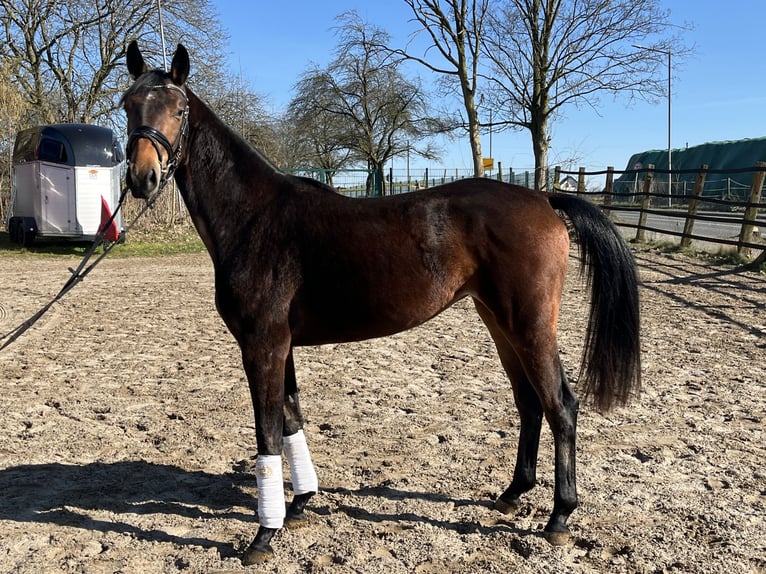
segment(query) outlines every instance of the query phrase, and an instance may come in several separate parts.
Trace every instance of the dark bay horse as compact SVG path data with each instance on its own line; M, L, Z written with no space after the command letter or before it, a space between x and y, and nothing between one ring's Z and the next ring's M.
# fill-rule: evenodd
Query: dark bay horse
M557 321L569 254L569 232L556 210L563 212L573 228L592 295L581 379L585 393L601 410L628 400L640 386L639 321L637 281L634 259L613 223L593 205L575 197L539 192L487 179L470 179L405 195L373 199L347 199L319 182L284 174L217 118L186 84L190 68L188 52L179 44L169 72L148 69L135 41L127 51L128 69L135 81L122 97L129 129L127 183L135 197L152 199L173 176L214 265L217 308L240 347L255 413L259 530L242 561L249 565L272 557L271 538L280 527L305 522L304 508L319 486L305 439L293 361L293 346L352 341L392 334L420 325L462 298L469 295L495 343L502 364L510 380L521 421L517 460L511 483L495 502L495 509L509 513L535 484L538 446L543 416L551 427L555 446L555 486L553 511L543 533L554 544L568 540L567 520L577 505L575 466L576 421L579 403L564 374L557 343ZM286 509L282 475L283 451L289 465L295 498Z

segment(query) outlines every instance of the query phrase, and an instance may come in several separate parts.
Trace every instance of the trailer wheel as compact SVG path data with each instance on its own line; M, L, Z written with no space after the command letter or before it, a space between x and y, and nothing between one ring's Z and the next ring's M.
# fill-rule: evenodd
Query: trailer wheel
M24 227L26 219L31 219L34 225L34 217L17 217L12 217L8 223L8 236L12 242L23 246Z
M32 245L36 237L37 231L37 227L35 219L32 217L22 217L20 223L17 228L17 242L23 246L28 247Z
M8 224L8 231L10 242L19 244L21 243L20 232L20 226L21 222L19 217L11 217Z
M32 245L35 239L36 235L36 230L25 227L22 232L21 245L25 247L28 247Z

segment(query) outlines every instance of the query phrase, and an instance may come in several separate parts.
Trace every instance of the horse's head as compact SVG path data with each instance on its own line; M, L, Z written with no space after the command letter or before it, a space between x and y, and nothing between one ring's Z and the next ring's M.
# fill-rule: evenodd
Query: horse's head
M184 85L189 73L189 58L186 49L179 44L173 57L170 73L159 70L148 70L136 41L132 41L127 50L127 67L135 82L124 94L122 101L127 117L128 140L126 148L128 167L126 182L135 197L150 199L159 192L181 162L188 130L188 99Z

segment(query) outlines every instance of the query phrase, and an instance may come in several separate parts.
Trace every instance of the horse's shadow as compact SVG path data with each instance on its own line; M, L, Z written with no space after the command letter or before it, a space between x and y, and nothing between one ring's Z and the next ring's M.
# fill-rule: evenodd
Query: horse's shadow
M214 548L224 557L236 555L233 544L204 538L176 535L154 528L143 528L131 523L131 515L169 514L192 519L219 518L223 516L251 524L256 522L257 498L240 488L246 481L244 477L229 473L219 474L187 470L174 466L133 460L119 462L72 465L55 463L23 465L0 470L0 520L55 524L95 531L130 534L137 539ZM234 509L243 507L251 510L244 512Z
M155 528L144 528L135 524L135 515L166 514L191 519L225 518L242 521L244 536L255 531L257 520L257 501L254 476L246 471L215 474L137 460L104 463L100 462L77 465L55 463L23 465L0 470L0 519L17 522L44 523L96 531L128 534L140 540L215 548L222 557L236 556L238 551L233 542L178 535ZM387 514L372 512L349 503L346 497L378 497L392 500L421 499L436 502L452 503L456 506L491 506L489 501L454 500L443 495L400 490L386 486L361 488L357 490L327 486L323 491L340 499L334 509L354 519L369 522L420 522L461 533L505 530L522 536L532 534L505 522L488 527L456 520L439 520L413 513ZM310 509L319 516L331 513L319 495Z
M340 499L337 505L337 510L356 520L375 523L394 522L425 523L442 530L453 531L461 535L474 533L489 534L500 531L508 532L521 537L541 535L543 533L519 527L512 520L498 519L494 525L486 526L474 521L462 521L455 519L437 519L412 512L394 513L372 512L360 506L354 506L349 501L344 501L344 497L376 497L394 501L399 500L416 499L445 504L451 504L456 508L463 506L486 507L488 514L493 512L493 503L490 499L484 500L454 499L442 494L407 491L385 486L369 486L355 490L344 488L335 488L331 487L323 488L324 492L340 495ZM323 513L318 508L316 512Z

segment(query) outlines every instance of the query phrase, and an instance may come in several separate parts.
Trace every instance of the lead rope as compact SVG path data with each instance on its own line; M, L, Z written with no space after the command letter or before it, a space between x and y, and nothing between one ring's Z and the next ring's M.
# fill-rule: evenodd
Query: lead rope
M127 187L122 193L116 208L109 219L100 228L93 242L76 269L69 268L71 275L57 294L39 310L15 328L0 336L0 341L5 341L0 347L0 352L10 345L32 326L58 301L78 283L82 281L96 266L120 241L148 209L152 207L162 191L164 185L158 193L154 194L145 204L138 214L125 228L117 241L108 242L104 236L122 207L128 191ZM103 244L103 253L89 265L87 265L97 248Z

